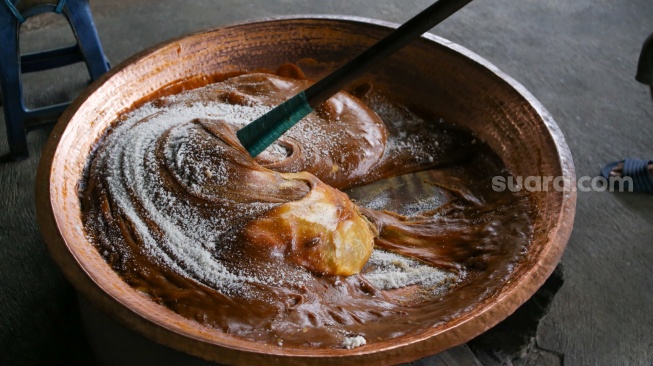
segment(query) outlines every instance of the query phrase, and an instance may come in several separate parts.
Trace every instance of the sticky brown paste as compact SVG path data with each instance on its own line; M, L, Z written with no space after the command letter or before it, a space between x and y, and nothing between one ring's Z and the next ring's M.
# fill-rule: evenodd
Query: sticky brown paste
M184 317L244 339L285 347L341 348L346 337L363 336L369 343L395 338L436 326L464 313L471 304L488 300L520 261L532 238L533 206L526 193L491 190L491 177L506 172L501 160L471 133L429 116L421 116L389 99L388 92L368 83L337 94L287 133L256 160L250 158L235 138L235 130L311 84L296 66L284 65L276 73L262 72L219 75L178 83L123 114L98 142L78 188L86 234L110 266L137 291ZM340 248L332 243L341 239Z

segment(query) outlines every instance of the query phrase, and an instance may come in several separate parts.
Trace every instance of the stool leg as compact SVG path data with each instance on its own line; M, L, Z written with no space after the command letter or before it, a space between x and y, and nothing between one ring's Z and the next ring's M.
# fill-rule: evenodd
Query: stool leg
M103 51L93 20L88 0L68 0L64 8L64 13L68 19L79 45L81 52L85 59L88 70L92 80L95 80L110 69Z
M19 24L5 6L0 6L0 86L2 91L1 95L8 141L11 155L14 160L19 160L28 156L26 133L24 124L25 110L23 99L22 86L20 78L20 57L18 45L18 40Z

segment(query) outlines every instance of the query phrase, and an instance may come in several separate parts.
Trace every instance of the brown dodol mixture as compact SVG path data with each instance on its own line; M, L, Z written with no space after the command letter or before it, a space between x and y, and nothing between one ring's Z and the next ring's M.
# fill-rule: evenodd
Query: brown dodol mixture
M285 65L276 73L242 73L211 84L145 102L120 117L98 143L78 188L86 234L110 266L128 283L145 296L183 316L235 336L282 347L350 348L397 337L436 326L464 312L469 300L456 291L462 287L479 302L491 297L519 262L531 240L533 206L525 192L493 192L489 179L506 170L499 158L470 133L436 118L420 116L391 100L386 92L368 84L337 94L300 122L256 159L250 157L234 136L238 129L311 84L298 69ZM391 188L392 180L407 179L415 187ZM357 197L367 189L368 195L357 204L347 196Z

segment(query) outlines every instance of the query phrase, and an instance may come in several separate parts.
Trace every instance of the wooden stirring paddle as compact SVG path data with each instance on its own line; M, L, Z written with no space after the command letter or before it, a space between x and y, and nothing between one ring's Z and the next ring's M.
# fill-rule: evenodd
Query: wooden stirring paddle
M311 86L273 109L238 131L237 136L241 143L252 157L256 157L284 133L319 105L352 81L375 65L459 10L473 0L440 0L435 3L399 27L387 36L345 64Z

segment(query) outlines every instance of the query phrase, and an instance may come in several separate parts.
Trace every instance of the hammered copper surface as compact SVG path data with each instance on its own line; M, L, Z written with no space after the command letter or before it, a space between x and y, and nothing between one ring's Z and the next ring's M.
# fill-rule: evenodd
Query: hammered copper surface
M469 302L470 308L459 317L443 326L389 341L375 343L359 349L288 349L247 342L213 329L202 327L143 297L118 277L84 237L76 186L94 142L119 114L140 100L180 80L244 69L275 68L285 62L311 58L334 67L341 64L389 32L389 24L365 19L344 17L303 17L256 21L198 33L146 50L117 66L86 90L64 114L55 128L43 153L37 179L37 212L40 226L53 257L80 293L119 322L157 342L207 359L228 364L299 364L364 363L391 364L414 360L465 342L485 331L512 313L540 287L559 261L572 229L576 199L575 192L545 191L534 195L539 213L535 223L535 239L523 261L497 295L482 303ZM498 153L515 176L564 176L574 182L574 170L570 152L558 127L541 105L521 86L469 50L428 34L374 69L379 81L391 85L398 99L471 129Z

